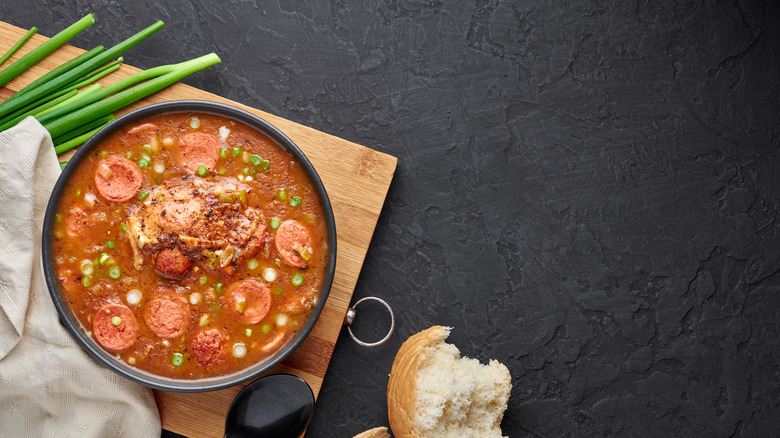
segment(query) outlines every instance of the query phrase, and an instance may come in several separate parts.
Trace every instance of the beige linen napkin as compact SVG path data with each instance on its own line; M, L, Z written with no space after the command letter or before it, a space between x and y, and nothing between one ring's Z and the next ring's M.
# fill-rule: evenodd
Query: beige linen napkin
M61 324L45 283L41 261L41 233L46 204L60 171L49 133L33 118L27 118L16 127L0 133L0 437L160 437L161 429L159 414L151 391L119 376L97 363L80 348Z

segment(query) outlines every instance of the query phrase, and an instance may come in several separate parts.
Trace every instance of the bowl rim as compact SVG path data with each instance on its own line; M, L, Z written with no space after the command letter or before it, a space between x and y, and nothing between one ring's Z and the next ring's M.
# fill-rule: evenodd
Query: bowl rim
M82 348L92 357L105 366L120 375L139 384L155 389L176 392L203 392L228 388L263 375L287 357L302 344L317 322L331 290L335 274L337 247L335 221L330 201L323 183L310 161L295 143L275 126L258 116L247 111L224 103L199 100L177 100L152 104L127 113L108 124L81 146L65 167L56 182L47 204L42 231L42 262L46 284L60 320ZM247 368L228 375L195 380L175 379L155 375L130 366L105 350L84 332L68 307L60 292L52 255L53 228L58 206L66 185L78 166L103 139L125 126L149 117L167 114L188 112L218 115L241 122L265 134L288 151L307 173L319 197L325 216L328 239L329 259L325 278L318 302L308 320L291 341L273 355Z

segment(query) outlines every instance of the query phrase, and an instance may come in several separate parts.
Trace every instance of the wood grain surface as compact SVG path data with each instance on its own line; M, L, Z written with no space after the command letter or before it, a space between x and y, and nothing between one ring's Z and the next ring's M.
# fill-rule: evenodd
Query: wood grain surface
M396 158L217 96L183 84L177 83L115 114L116 115L157 102L186 99L206 100L230 104L255 114L275 125L298 145L312 162L325 186L332 204L336 222L338 247L336 273L330 295L317 323L305 342L281 364L273 369L270 373L288 373L300 376L308 382L317 397L324 377L369 244L397 164ZM246 384L218 391L190 394L155 391L164 429L195 437L222 437L227 410L234 397ZM85 50L66 45L49 55L27 71L0 89L0 99L4 99L47 72ZM0 21L0 53L5 53L27 31ZM99 81L104 86L135 73L141 70L123 64L119 70ZM4 65L7 65L47 39L36 34ZM69 158L71 153L60 156L60 160Z

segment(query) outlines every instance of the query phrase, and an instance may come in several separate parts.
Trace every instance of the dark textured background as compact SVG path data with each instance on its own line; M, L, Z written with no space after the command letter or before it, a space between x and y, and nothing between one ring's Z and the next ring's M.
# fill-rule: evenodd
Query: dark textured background
M514 386L502 429L508 436L780 436L780 198L779 2L619 1L462 2L452 1L183 1L176 7L152 0L95 1L0 1L2 20L51 35L91 11L98 23L72 42L82 48L115 43L160 18L167 28L125 55L126 63L145 68L217 51L224 63L185 79L186 83L398 157L400 163L355 293L355 299L374 294L387 299L397 311L397 331L389 343L377 349L359 348L343 332L326 377L308 437L348 437L367 428L387 424L385 388L394 355L404 338L434 323L454 326L451 340L467 356L498 359L510 368ZM358 332L378 338L387 321L371 322L368 307Z

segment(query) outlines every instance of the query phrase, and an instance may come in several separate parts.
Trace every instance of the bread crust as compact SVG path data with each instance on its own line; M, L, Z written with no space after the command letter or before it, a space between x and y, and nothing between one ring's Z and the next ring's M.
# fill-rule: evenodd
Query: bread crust
M359 434L354 436L353 438L391 438L387 431L387 427L378 427L363 432Z
M396 438L418 438L419 433L414 426L414 416L416 411L417 377L421 354L429 347L443 342L449 335L451 327L433 326L410 337L402 344L395 357L389 378L387 391L388 417L391 429Z

